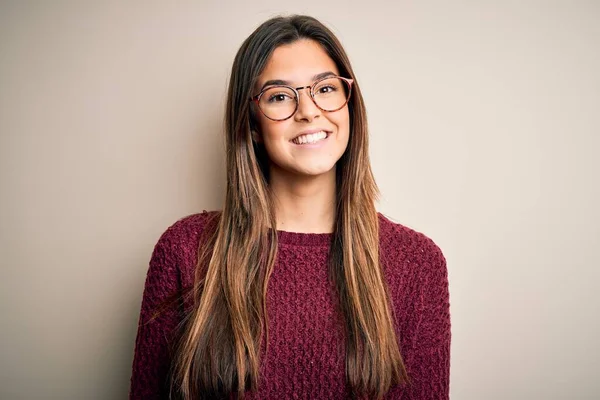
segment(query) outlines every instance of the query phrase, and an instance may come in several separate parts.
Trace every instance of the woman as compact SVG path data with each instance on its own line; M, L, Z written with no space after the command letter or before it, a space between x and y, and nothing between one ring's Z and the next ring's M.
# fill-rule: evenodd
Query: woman
M369 163L366 113L359 87L343 47L330 30L310 16L270 18L245 40L237 54L231 71L226 112L227 190L223 211L194 214L175 223L161 236L152 256L145 287L135 352L130 398L169 398L199 399L212 398L285 399L291 398L316 399L370 398L407 399L446 399L449 388L450 316L446 262L439 248L426 236L389 220L375 210L377 190Z

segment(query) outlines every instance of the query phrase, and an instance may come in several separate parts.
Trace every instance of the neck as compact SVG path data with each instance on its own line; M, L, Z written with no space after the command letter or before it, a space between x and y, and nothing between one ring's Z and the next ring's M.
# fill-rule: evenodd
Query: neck
M316 176L302 176L290 174L280 170L272 170L269 185L274 197L275 213L278 230L305 233L333 233L336 208L336 180L335 167L330 172Z

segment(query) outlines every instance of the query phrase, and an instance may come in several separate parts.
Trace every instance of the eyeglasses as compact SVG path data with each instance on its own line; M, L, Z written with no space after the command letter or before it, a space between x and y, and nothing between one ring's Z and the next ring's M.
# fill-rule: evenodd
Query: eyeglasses
M330 76L321 79L308 86L294 88L286 85L276 85L270 86L264 89L257 95L249 99L256 103L263 114L268 118L275 121L282 121L288 119L294 115L298 109L299 99L299 90L310 88L310 96L315 105L321 110L325 112L332 112L340 110L348 103L352 89L353 79L336 76Z

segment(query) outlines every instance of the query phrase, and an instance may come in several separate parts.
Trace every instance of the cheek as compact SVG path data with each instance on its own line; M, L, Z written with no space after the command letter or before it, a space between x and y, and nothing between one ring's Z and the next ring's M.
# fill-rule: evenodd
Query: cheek
M265 142L271 142L272 145L282 140L283 137L285 137L286 127L285 123L270 121L272 120L261 121L261 130L262 136Z
M338 127L341 133L342 133L347 136L349 135L350 127L350 117L348 109L346 108L343 113L338 114L335 119L334 122Z
M284 121L278 122L272 121L263 116L259 121L260 125L261 139L265 148L267 155L271 161L281 160L285 155L286 151L284 141L286 137L286 133L289 129L289 124Z

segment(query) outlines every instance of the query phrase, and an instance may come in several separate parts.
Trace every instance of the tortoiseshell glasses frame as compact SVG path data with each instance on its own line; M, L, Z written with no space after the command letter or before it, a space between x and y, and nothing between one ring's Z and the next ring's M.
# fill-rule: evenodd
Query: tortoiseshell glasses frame
M261 112L267 118L274 121L283 121L289 119L297 112L299 104L299 91L305 89L309 89L310 97L316 107L325 112L334 112L343 108L348 102L350 98L352 90L352 87L354 80L352 79L334 75L327 76L316 81L311 85L298 87L295 88L287 85L271 85L265 88L258 94L250 98L250 101L254 102ZM260 106L260 101L265 92L275 88L283 88L290 89L294 94L295 106L293 112L287 117L278 119L269 117ZM337 78L344 82L347 86L346 99L342 105L334 109L325 109L318 104L316 100L314 91L318 84L326 80L332 79L333 78Z

